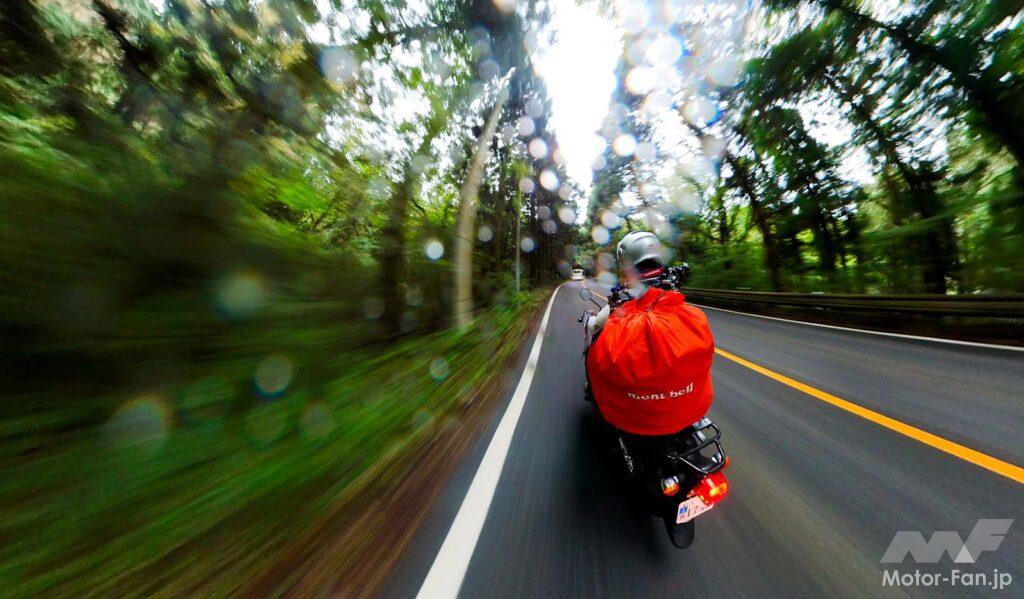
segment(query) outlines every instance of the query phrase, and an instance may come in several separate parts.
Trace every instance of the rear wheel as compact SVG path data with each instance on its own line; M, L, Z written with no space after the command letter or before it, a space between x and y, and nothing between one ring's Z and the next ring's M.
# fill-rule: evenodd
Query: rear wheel
M685 549L692 544L695 536L695 530L694 519L678 525L675 521L675 514L664 517L664 523L669 537L673 545L680 549Z

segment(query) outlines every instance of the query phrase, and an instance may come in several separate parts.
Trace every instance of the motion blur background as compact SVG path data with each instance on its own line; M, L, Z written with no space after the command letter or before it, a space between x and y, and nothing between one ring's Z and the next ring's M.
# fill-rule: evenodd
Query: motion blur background
M9 0L0 5L0 461L0 586L13 594L222 593L335 588L345 579L350 594L371 594L388 561L365 563L395 526L381 500L408 476L409 456L471 432L486 415L502 372L521 345L550 286L579 265L605 282L614 282L613 244L629 230L651 229L694 267L693 285L702 288L872 294L1007 294L1024 292L1024 34L1020 2L1012 0L668 0L661 2L490 0Z

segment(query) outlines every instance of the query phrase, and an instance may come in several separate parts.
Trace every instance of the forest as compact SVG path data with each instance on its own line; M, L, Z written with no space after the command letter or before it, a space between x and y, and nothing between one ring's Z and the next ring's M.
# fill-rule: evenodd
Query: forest
M110 592L125 585L193 594L266 590L266 573L295 572L305 556L332 543L309 532L349 506L291 518L294 502L329 508L366 481L360 475L464 424L501 364L514 358L551 287L579 267L606 282L614 282L614 243L630 230L651 229L693 268L693 287L836 293L1014 294L1024 291L1024 3L1014 0L752 0L574 3L612 23L622 36L614 88L596 132L604 142L588 181L570 176L554 122L550 82L538 73L537 55L558 41L558 3L541 0L12 0L0 4L0 348L6 385L0 410L0 504L5 505L0 583L25 595ZM282 538L298 544L290 554L272 549ZM351 556L369 541L350 541Z
M1021 134L1010 123L1020 122L1024 89L1021 78L1021 2L926 2L780 1L763 2L752 15L747 4L712 3L713 22L675 23L669 30L699 50L683 52L669 81L653 93L630 86L630 46L650 46L647 33L628 34L613 105L621 119L612 129L658 148L666 115L654 96L661 93L691 135L680 144L697 160L682 160L673 179L656 178L660 164L608 148L587 211L595 225L602 216L611 223L658 229L677 241L677 252L694 266L694 285L709 288L860 293L1020 293L1024 211L1021 174ZM721 79L723 55L743 70ZM748 35L734 33L739 22Z

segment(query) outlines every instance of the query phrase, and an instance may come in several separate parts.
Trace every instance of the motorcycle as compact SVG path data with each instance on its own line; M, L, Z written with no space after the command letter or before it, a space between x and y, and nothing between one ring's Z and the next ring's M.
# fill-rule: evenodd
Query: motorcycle
M692 544L695 534L695 519L712 509L728 494L729 484L724 473L730 462L721 444L721 431L712 420L705 418L671 435L659 436L633 435L607 424L611 447L630 480L640 487L652 513L663 520L668 536L675 547L685 549ZM665 268L644 281L651 285L665 289L678 289L686 279L688 266ZM584 361L591 345L600 334L591 337L588 321L597 314L586 310L577 321L584 325ZM621 285L612 288L608 298L612 310L631 298ZM581 300L593 302L600 309L589 288L580 291ZM585 389L586 400L594 402L588 379Z

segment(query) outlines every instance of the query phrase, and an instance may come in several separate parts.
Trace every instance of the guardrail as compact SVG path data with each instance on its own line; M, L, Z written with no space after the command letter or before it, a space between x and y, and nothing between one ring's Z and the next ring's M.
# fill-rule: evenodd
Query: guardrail
M1024 295L862 295L739 291L711 289L688 288L683 291L692 301L725 301L733 303L748 303L774 306L867 312L881 312L943 316L961 316L1007 318L1024 318Z
M769 292L691 288L683 290L690 302L714 307L729 308L744 312L766 314L813 322L884 331L1006 345L1024 346L1024 295L866 295Z

